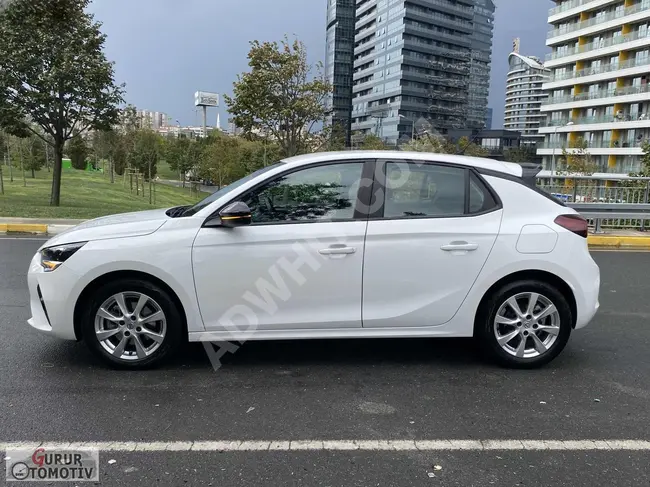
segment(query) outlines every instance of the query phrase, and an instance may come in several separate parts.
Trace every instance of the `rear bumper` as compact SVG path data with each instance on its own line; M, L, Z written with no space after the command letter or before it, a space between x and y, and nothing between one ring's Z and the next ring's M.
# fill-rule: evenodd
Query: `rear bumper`
M577 282L580 282L579 286L574 286L577 312L575 329L579 329L584 327L593 319L599 308L600 276L600 269L588 253L588 262L586 262L580 267L581 273L577 278Z
M79 278L64 265L52 272L45 272L40 264L40 256L36 253L31 262L27 277L30 297L31 318L26 322L32 327L42 333L59 338L69 340L76 340L73 317L74 307L73 290Z

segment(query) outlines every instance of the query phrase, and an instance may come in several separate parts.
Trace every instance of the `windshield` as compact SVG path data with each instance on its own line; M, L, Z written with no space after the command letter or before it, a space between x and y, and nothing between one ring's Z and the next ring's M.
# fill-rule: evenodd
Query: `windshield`
M260 169L228 185L221 188L214 193L208 196L193 206L187 209L183 214L183 216L190 216L195 214L229 192L253 179L261 174L280 166L284 164L284 162L279 162Z

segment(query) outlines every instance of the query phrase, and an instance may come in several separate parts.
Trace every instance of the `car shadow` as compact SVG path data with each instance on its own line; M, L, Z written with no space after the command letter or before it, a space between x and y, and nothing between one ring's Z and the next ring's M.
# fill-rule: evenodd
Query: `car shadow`
M443 367L448 366L461 368L490 365L483 357L472 338L407 338L397 339L387 338L383 339L326 339L262 341L251 341L241 344L233 342L227 352L220 356L212 353L210 358L203 343L184 343L177 354L169 361L163 364L158 370L207 369L221 368L228 370L267 367L295 367L361 366L430 365ZM91 353L83 343L52 341L39 353L41 362L57 368L76 369L94 368L105 369L110 368Z

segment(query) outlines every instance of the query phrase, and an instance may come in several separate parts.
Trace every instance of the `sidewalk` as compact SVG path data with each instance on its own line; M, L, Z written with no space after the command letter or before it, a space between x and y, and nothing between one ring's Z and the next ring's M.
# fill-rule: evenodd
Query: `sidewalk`
M0 234L34 234L52 236L62 232L85 220L53 219L7 218L0 216ZM601 248L644 249L650 250L650 232L643 232L631 230L607 230L603 233L595 234L589 234L588 241L590 247Z

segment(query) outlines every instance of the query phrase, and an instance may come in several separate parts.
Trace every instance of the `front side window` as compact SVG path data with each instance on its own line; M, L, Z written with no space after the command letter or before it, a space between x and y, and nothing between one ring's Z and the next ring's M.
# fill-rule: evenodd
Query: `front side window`
M349 220L353 218L364 162L331 164L307 168L277 178L250 192L241 198L250 208L252 213L252 224L286 223L295 222L324 222Z

